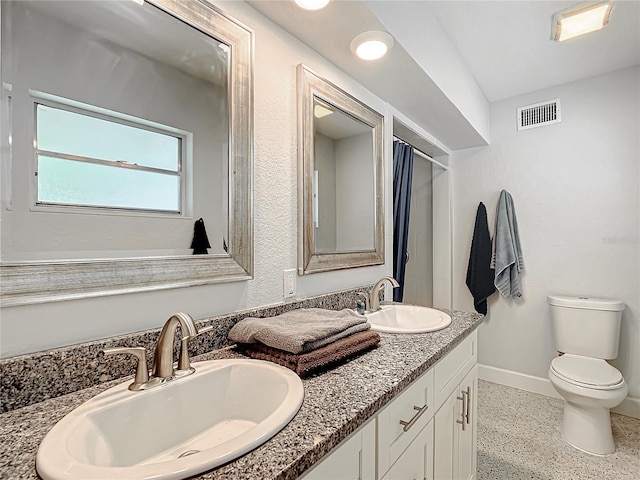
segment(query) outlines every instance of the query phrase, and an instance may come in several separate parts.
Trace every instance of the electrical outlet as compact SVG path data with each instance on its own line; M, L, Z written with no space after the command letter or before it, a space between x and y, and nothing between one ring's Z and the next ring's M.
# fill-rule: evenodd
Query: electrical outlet
M283 271L283 297L286 298L294 297L296 294L296 269L288 269Z

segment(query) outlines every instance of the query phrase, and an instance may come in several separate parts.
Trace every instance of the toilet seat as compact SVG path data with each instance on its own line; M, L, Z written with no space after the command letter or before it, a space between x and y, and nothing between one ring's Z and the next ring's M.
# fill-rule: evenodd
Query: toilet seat
M571 384L586 388L601 390L608 390L619 388L623 382L622 374L614 367L607 363L606 360L567 354L552 359L551 365L551 369L556 376L565 381Z

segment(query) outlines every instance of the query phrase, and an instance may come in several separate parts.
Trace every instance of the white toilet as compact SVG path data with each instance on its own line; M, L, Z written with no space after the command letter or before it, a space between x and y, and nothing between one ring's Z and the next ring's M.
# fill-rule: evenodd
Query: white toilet
M562 424L560 430L566 441L580 450L597 455L613 454L615 447L612 435L609 409L618 405L627 397L628 387L621 373L605 360L617 358L623 301L582 297L548 296L548 302L551 307L551 317L557 350L565 354L552 359L548 374L551 383L564 400Z

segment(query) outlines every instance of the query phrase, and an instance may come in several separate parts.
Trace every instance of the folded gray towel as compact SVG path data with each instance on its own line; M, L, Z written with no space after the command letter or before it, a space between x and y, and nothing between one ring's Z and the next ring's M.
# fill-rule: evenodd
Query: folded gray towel
M232 327L228 335L229 339L238 343L253 343L260 342L268 346L292 353L308 352L355 333L367 330L371 328L365 317L352 310L346 309L338 311L315 308L293 310L274 317L260 318L245 318Z

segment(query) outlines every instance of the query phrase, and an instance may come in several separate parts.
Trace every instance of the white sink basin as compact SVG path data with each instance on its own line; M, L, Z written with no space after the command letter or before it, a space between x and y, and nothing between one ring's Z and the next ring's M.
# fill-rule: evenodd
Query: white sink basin
M36 460L37 472L45 479L183 479L200 473L239 457L268 440L289 423L301 406L304 392L300 378L292 371L269 362L254 360L236 359L192 363L197 372L189 376L149 390L134 392L127 390L129 381L99 394L70 413L54 426L40 445Z
M436 331L445 328L451 324L451 317L447 314L438 310L426 307L407 305L383 305L380 310L371 313L367 313L366 316L373 330L388 333L400 333L404 334L413 333L423 333Z

